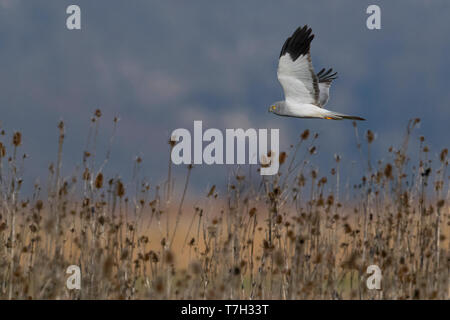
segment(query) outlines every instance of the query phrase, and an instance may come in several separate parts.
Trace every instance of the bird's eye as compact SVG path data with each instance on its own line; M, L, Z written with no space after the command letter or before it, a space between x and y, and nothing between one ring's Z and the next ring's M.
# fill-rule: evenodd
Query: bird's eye
M274 104L272 107L272 110L275 110L276 108L276 106Z

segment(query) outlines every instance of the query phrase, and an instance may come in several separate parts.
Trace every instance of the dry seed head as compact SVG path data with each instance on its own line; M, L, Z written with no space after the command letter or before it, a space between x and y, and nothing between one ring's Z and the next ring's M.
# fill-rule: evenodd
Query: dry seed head
M119 179L117 182L117 193L116 193L119 198L122 198L124 196L125 192L125 188L123 184Z
M0 142L0 158L5 157L6 155L6 149L4 145Z
M283 220L283 217L282 216L278 214L276 217L275 222L277 224L281 224Z
M307 128L301 135L301 139L304 140L308 139L309 135L309 131Z
M304 186L306 181L306 180L303 174L300 174L298 178L298 186Z
M334 202L334 196L330 194L327 199L327 205L331 206Z
M103 184L103 174L100 172L97 176L95 180L95 187L98 189L102 188Z
M12 142L15 147L17 147L21 145L22 141L22 136L20 132L15 132L13 136L13 140Z
M385 177L389 179L392 179L392 165L388 163L385 167L384 172Z
M64 122L62 121L61 120L58 124L58 128L59 128L62 133L64 129Z
M281 152L279 156L279 164L282 165L285 161L287 157L287 156L286 152Z
M372 143L374 139L374 135L372 131L370 130L368 130L366 136L368 143L370 144Z
M319 198L317 201L317 206L323 206L324 204L324 200L321 194Z
M37 200L35 206L35 208L39 211L41 211L43 207L43 203L42 200Z
M164 256L164 261L168 264L173 264L175 259L174 255L170 250L166 250Z
M96 109L95 114L96 117L99 118L100 118L102 114L100 109Z
M443 164L444 163L447 157L448 153L448 149L446 148L442 150L440 154L440 160Z
M348 234L352 232L352 229L348 223L345 223L344 226L344 230L346 234Z

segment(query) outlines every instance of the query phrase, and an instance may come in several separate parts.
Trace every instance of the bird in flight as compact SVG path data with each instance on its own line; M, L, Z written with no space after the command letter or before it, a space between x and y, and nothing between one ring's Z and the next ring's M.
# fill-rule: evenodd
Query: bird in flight
M313 68L310 53L310 46L314 36L311 29L306 26L299 27L285 42L281 50L277 74L278 79L283 89L285 97L285 101L279 101L272 104L269 109L270 112L280 116L296 117L301 118L317 118L335 120L349 119L358 120L366 120L360 117L348 115L328 110L323 107L328 103L329 95L329 91L332 81L336 79L336 73L332 73L332 69L327 70L323 69L316 74Z

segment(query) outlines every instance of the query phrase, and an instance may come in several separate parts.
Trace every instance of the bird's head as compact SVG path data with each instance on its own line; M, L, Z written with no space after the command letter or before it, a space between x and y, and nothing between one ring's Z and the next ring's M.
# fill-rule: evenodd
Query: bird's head
M268 112L272 113L279 114L281 113L283 106L284 108L284 103L282 102L275 102L269 107Z

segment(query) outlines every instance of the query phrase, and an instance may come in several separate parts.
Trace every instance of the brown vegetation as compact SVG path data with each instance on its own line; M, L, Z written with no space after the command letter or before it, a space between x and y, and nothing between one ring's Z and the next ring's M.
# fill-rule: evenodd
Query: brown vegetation
M390 162L370 162L370 147L376 136L369 130L365 136L369 153L366 172L360 184L341 190L340 156L335 156L335 167L326 176L308 162L317 150L314 144L319 137L304 130L290 152L280 154L280 174L272 177L264 177L256 184L242 174L236 175L228 185L225 195L220 195L214 186L192 207L186 197L191 175L195 174L195 168L188 166L180 197L176 197L170 162L167 182L162 186L151 186L140 177L141 158L135 158L133 181L127 183L116 177L106 177L102 170L109 159L109 150L101 166L94 166L95 149L84 150L81 172L68 177L61 176L64 135L64 123L58 124L59 140L56 163L50 165L47 187L37 185L31 197L21 195L22 169L27 160L20 155L22 136L19 132L8 135L3 131L0 139L0 299L445 299L449 298L449 226L448 151L444 148L437 159L432 158L422 136L420 142L419 164L411 165L407 153L408 141L418 120L413 120L408 125L404 144L398 149L389 148ZM368 290L366 286L366 268L373 263L381 268L383 277L381 290ZM82 272L81 290L67 290L66 285L68 265L79 265ZM102 113L97 110L91 122L94 140ZM362 147L357 128L354 124L358 148L362 154Z

